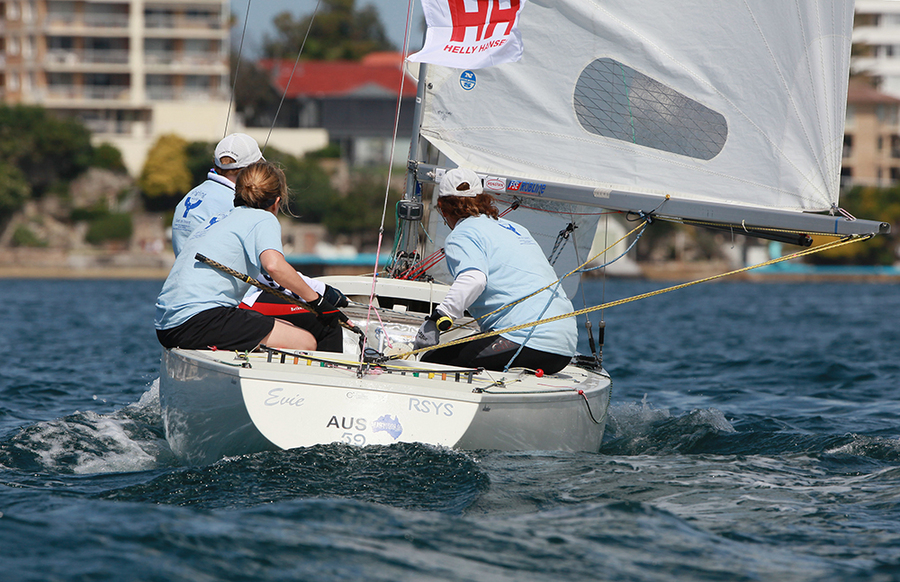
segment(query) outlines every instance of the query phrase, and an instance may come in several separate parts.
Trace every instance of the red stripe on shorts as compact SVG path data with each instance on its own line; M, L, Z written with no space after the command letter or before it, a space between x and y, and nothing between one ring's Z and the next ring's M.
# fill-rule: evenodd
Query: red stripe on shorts
M309 310L297 305L289 304L277 304L267 303L256 301L252 307L242 302L238 306L242 309L247 309L255 311L265 315L274 316L291 315L301 313L308 313Z

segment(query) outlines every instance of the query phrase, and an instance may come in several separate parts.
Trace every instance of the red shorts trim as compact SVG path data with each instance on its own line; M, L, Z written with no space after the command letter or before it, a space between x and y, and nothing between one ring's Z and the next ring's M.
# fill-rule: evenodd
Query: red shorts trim
M252 307L242 302L238 305L242 309L248 309L266 315L278 317L279 316L300 314L303 313L310 313L310 310L297 305L289 304L275 304L256 301Z

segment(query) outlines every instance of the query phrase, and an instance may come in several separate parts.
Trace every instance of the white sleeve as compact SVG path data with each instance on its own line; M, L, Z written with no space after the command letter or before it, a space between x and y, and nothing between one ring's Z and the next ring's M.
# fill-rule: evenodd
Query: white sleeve
M298 273L303 279L307 284L307 285L320 295L323 295L325 291L325 284L321 281L310 278L303 274L298 271Z
M454 319L462 317L465 311L483 292L487 283L485 274L477 269L468 269L458 275L444 299L437 307L440 311Z
M272 288L302 301L303 299L280 285L276 282L268 274L260 273L259 282ZM304 275L298 271L298 275L319 295L323 295L325 291L325 283L311 278ZM255 286L250 288L243 298L242 303L252 307L257 299L263 291Z

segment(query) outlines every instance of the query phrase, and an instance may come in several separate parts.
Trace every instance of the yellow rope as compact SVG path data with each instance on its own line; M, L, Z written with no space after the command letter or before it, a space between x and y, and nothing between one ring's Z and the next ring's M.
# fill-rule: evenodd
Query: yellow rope
M857 242L868 240L875 235L864 235L842 239L800 251L761 263L724 273L650 292L622 299L617 300L565 314L499 330L494 330L427 347L390 357L390 359L403 358L420 353L440 348L452 346L517 330L593 312L677 290L701 283L707 282L759 268Z

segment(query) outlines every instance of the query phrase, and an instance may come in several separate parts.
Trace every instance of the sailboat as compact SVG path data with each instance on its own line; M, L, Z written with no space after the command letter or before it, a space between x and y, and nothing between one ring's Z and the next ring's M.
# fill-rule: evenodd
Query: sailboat
M562 372L548 376L517 368L496 372L422 363L407 350L422 320L442 300L450 282L438 259L442 240L449 231L430 209L436 185L448 169L462 165L477 172L510 220L525 225L543 247L571 298L575 292L600 220L614 213L645 223L671 221L805 246L816 236L829 236L843 243L890 231L887 223L853 218L838 207L839 179L854 5L843 0L745 1L712 6L655 0L495 0L476 3L480 15L458 18L467 8L458 0L427 0L428 8L452 20L452 41L438 41L441 31L429 27L425 43L450 61L419 59L416 129L410 149L407 191L397 210L397 238L389 269L375 277L329 277L326 281L352 298L346 313L366 337L363 346L347 331L344 354L263 349L241 354L200 350L166 350L163 356L159 394L167 437L174 452L191 463L208 463L227 455L336 442L363 445L414 442L465 449L598 451L602 441L612 383L591 337L592 354L576 356ZM515 56L493 66L469 67L458 57L499 47ZM471 319L440 339L446 343L479 330ZM429 232L423 246L419 231Z

